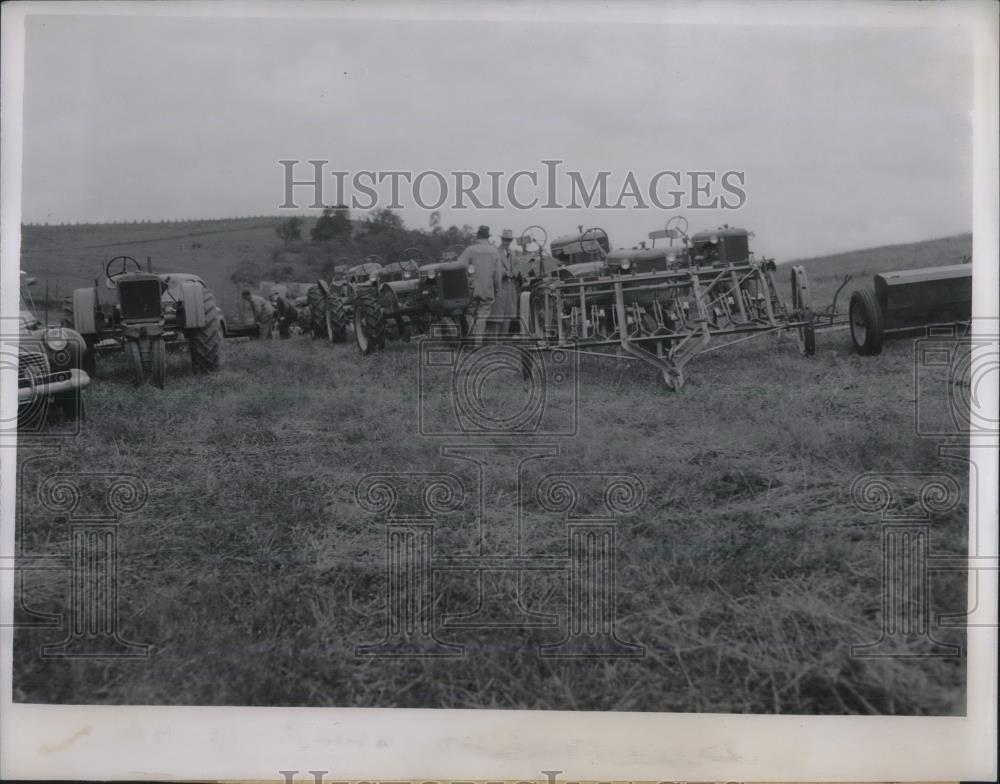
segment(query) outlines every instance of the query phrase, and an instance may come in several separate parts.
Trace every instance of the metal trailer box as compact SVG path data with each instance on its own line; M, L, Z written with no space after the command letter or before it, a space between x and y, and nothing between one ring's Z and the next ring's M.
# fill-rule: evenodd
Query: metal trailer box
M875 295L881 308L886 332L922 327L930 324L966 321L971 319L972 293L972 264L957 264L953 265L881 273L874 276Z

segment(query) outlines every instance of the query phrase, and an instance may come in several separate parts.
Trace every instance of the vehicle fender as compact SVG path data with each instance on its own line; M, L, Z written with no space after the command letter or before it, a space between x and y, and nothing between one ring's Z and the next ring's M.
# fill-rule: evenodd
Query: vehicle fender
M181 284L180 295L184 316L184 328L190 329L204 327L206 323L206 316L204 308L204 288L201 284L191 281L186 281Z
M73 291L73 313L75 330L82 335L93 334L97 332L95 320L95 313L97 305L96 289L92 288L84 288Z

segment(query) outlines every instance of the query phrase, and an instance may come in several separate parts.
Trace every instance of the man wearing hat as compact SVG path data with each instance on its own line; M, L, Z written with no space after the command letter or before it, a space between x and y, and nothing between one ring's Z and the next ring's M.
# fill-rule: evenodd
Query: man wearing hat
M518 315L518 294L519 288L515 273L515 259L512 247L513 233L511 229L504 229L501 235L501 245L499 249L499 286L496 298L493 304L491 319L498 334L502 335L507 334L516 322Z
M465 249L457 260L469 268L472 275L473 285L473 295L475 302L475 320L471 330L476 343L481 343L487 331L494 303L500 288L500 256L496 247L489 243L490 230L488 226L482 224L478 229L476 242Z
M249 304L255 324L257 324L259 329L259 337L262 339L270 339L274 316L274 308L265 298L257 294L253 294L249 288L244 288L242 292L242 298Z

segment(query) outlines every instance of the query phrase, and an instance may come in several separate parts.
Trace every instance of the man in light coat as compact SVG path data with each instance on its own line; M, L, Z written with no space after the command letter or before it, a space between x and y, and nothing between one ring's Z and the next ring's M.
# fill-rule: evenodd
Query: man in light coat
M519 288L515 272L515 256L512 248L513 232L509 229L504 229L501 235L501 245L499 249L499 280L498 289L491 313L491 321L497 333L501 335L506 335L511 331L511 327L517 324L518 310Z
M500 258L496 247L489 243L489 226L481 225L478 230L476 242L465 249L459 257L458 261L471 269L473 287L473 297L475 301L475 319L472 329L472 334L476 343L481 344L487 332L494 303L500 288Z

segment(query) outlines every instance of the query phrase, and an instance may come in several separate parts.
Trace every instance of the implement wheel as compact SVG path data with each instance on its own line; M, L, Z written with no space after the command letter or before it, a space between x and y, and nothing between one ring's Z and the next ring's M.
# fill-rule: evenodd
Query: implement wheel
M815 354L815 327L811 310L806 309L801 312L801 318L808 323L803 326L798 328L797 333L798 341L800 352L805 356L810 357Z
M852 342L857 352L864 356L872 356L880 354L882 349L884 323L881 308L874 293L870 290L855 290L851 296L849 306L849 323Z

